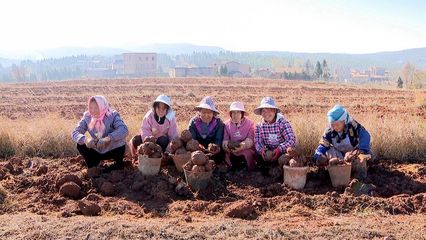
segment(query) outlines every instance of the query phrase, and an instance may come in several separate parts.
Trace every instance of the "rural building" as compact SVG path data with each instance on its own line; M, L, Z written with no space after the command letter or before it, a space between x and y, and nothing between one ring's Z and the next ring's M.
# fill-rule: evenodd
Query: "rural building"
M241 64L235 61L230 61L226 63L225 64L227 70L227 74L230 76L237 77L243 77L250 76L250 65L246 64Z
M133 76L147 77L151 77L156 76L157 70L157 53L124 53L123 56L124 75Z
M389 80L388 76L388 72L382 67L370 67L369 69L365 71L353 70L351 72L351 80L355 82L361 83L368 82L376 82L387 81Z

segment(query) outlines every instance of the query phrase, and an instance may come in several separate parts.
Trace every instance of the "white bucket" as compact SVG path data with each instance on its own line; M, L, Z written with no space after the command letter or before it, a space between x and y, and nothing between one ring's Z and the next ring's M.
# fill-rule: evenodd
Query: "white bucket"
M159 172L161 166L161 162L162 158L148 158L147 156L143 155L138 155L139 166L138 167L140 171L141 171L143 175L150 176L157 175Z
M330 166L328 167L328 171L330 176L333 187L335 187L348 186L350 182L351 170L351 164L346 164L342 165L336 165Z
M309 169L309 167L308 166L304 167L291 167L283 165L284 173L284 184L296 190L303 189L306 183L307 174Z

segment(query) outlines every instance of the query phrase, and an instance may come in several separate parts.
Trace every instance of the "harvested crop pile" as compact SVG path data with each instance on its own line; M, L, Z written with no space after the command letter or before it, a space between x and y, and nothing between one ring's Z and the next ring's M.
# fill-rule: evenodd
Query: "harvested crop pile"
M143 143L138 149L138 153L142 155L148 156L148 158L160 158L162 155L162 150L160 145L150 142L145 142L147 143Z
M194 173L207 172L214 170L215 166L215 164L213 160L209 160L208 156L204 153L201 151L196 151L191 154L191 161L190 161L184 165L184 169L188 171L190 171Z
M307 160L305 156L303 155L302 151L298 148L293 147L289 147L288 149L287 147L287 152L281 156L278 160L278 162L280 166L285 165L291 167L303 167L307 165Z

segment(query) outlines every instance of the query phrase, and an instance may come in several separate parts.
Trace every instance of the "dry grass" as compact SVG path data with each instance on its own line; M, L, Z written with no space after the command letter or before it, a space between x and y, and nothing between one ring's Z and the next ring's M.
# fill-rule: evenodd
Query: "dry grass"
M8 128L0 127L0 158L4 158L15 155L46 157L60 157L73 156L77 154L75 146L70 137L70 134L78 120L66 120L53 116L30 121L8 121ZM379 119L375 117L366 117L361 123L370 131L372 138L372 148L376 156L382 159L389 159L399 161L425 160L426 155L426 130L422 124L424 121L397 119ZM311 156L317 147L320 138L327 124L324 116L316 114L309 116L291 116L289 119L294 127L299 144L307 155ZM126 123L129 127L130 134L128 140L134 135L138 134L141 119L137 116L126 117ZM178 126L180 131L186 128L188 122L184 121L179 121ZM316 119L316 121L310 121L310 119Z
M300 82L244 79L148 79L142 80L84 81L0 85L1 94L0 112L3 117L0 120L0 159L15 155L50 157L72 156L76 154L75 144L71 141L70 134L85 109L85 99L92 94L105 94L111 103L121 114L129 128L130 132L128 139L138 133L143 116L157 95L164 92L172 97L177 114L179 130L183 130L194 113L192 109L203 96L208 95L213 96L224 120L228 118L226 111L230 102L237 100L244 101L247 112L252 112L263 96L273 96L294 127L299 143L307 155L312 155L327 124L325 115L328 109L336 103L341 103L348 108L352 116L367 128L371 132L373 152L380 158L404 161L412 160L421 161L426 160L426 127L425 120L426 92L422 91L397 90L370 88L358 88L347 86ZM250 118L257 122L260 118L250 113Z

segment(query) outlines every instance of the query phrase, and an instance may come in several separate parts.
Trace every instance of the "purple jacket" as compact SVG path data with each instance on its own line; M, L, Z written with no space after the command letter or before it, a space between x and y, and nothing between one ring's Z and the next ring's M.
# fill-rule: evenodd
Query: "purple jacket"
M107 137L108 135L111 139L111 141L106 147L99 149L95 148L96 151L102 154L122 146L126 144L126 138L129 133L127 126L121 118L118 112L115 111L114 110L110 116L105 116L103 121L105 125L105 131L102 137ZM92 138L96 138L95 129L89 130L88 126L91 120L91 116L87 110L83 115L82 119L79 122L72 133L72 138L74 142L81 145L85 143L86 138L85 133L88 132Z

